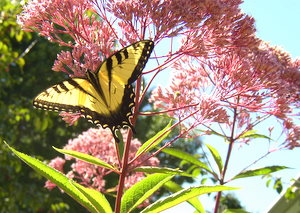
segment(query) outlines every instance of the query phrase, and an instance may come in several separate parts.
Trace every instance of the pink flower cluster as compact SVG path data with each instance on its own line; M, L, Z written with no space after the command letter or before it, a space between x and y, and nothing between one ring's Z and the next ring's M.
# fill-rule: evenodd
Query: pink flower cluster
M92 128L84 132L76 138L69 140L68 144L63 148L67 150L72 150L88 154L100 159L111 165L118 167L118 161L115 149L114 140L110 131L105 129L94 129ZM93 165L83 161L76 159L71 164L71 170L66 173L69 178L76 179L82 184L100 191L105 191L105 185L106 183L104 179L105 176L111 173L111 171L105 168ZM58 157L50 161L49 165L58 170L65 173L64 166L67 160L71 160L75 158L66 155L64 158ZM142 172L131 172L129 176L126 177L125 184L125 188L128 188L139 181L145 177ZM131 141L130 153L129 158L132 159L135 155L136 152L141 145L141 144L136 138ZM159 166L159 160L155 157L151 157L143 166ZM136 166L147 158L147 155L144 155L136 161L131 165L132 167ZM52 190L56 185L47 180L45 187ZM125 140L126 139L127 131L122 131L122 134Z
M253 126L258 123L259 116L275 116L280 123L282 123L286 135L285 147L291 148L300 146L299 141L300 137L299 130L299 126L293 123L293 118L296 118L295 111L299 107L300 95L300 80L299 63L292 61L288 54L277 48L271 47L261 41L259 45L246 47L231 47L216 45L216 48L220 50L212 52L211 57L207 57L208 53L201 56L195 53L189 51L189 55L184 56L174 64L171 84L166 87L159 87L154 90L151 99L154 103L156 108L160 108L166 110L170 110L169 115L174 116L180 120L186 117L190 117L183 125L194 126L203 125L210 126L214 123L223 124L228 127L232 125L234 114L236 114L235 120L240 130L240 134L246 131L252 130Z
M94 11L94 6L92 1L64 0L52 0L48 1L40 0L33 0L28 2L25 6L22 14L18 17L18 21L25 31L37 31L41 35L53 42L57 42L58 44L72 48L72 51L62 51L55 62L53 68L54 71L62 71L67 73L71 76L83 76L87 70L95 71L99 66L102 60L111 54L111 49L113 48L115 39L112 35L112 31L110 27L98 18L97 14Z

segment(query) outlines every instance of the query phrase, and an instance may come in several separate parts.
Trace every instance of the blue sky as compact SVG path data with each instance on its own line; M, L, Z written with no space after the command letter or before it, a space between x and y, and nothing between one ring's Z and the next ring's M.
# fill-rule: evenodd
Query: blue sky
M300 11L299 13L300 4L300 0L245 0L242 8L244 12L254 17L256 21L257 36L273 45L281 46L284 50L290 53L293 58L300 56ZM261 213L265 212L272 206L279 196L273 189L265 186L266 181L258 177L256 178L248 178L242 179L232 182L231 186L241 187L241 189L234 192L247 211L255 213ZM275 165L282 165L292 168L290 169L274 173L277 177L282 177L286 188L291 179L300 176L300 148L297 149L276 152L259 162L255 167L259 167ZM232 158L229 165L232 175L265 153L268 148L268 144L259 141L251 143L249 146L235 147ZM191 213L195 210L187 204L182 204L163 213L173 213L180 212ZM207 210L212 211L214 204L211 199L201 195L200 199ZM227 146L217 145L218 151L223 154L224 160ZM203 138L204 141L213 139L211 137ZM271 120L269 124L274 121Z

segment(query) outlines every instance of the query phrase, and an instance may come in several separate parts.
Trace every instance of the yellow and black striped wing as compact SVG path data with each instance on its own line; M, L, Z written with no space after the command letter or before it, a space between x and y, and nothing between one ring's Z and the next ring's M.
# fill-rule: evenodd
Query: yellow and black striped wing
M111 111L117 111L120 105L124 105L123 101L127 101L123 99L124 92L126 94L128 93L125 90L127 86L132 84L140 75L145 65L149 58L154 46L153 42L148 40L140 41L122 49L104 61L99 69L97 78L99 79L99 83L103 92L104 99L105 99ZM132 101L126 103L126 105L134 104L133 98ZM125 114L131 112L129 109ZM130 97L125 97L128 99Z
M57 111L61 111L73 113L81 113L86 116L90 115L90 111L94 111L100 114L109 115L109 111L104 102L90 82L86 79L80 78L74 78L64 81L49 88L44 91L37 96L35 98L33 102L34 107L46 110ZM92 120L92 118L89 119Z
M130 126L134 131L129 119L132 114L132 109L134 105L134 92L131 84L139 77L145 65L149 58L154 46L152 41L145 40L133 44L120 50L108 58L102 63L98 72L94 73L88 71L85 78L74 78L64 81L49 88L42 92L34 99L33 104L35 107L47 110L62 111L73 113L80 113L95 124L104 128L110 128L116 141L118 141L116 130L125 126Z
M116 134L115 130L123 127L124 126L129 126L134 132L134 129L129 120L132 115L132 109L134 106L134 100L135 96L131 84L139 77L149 58L154 46L153 42L147 40L145 41L140 41L122 49L105 60L101 65L97 73L87 73L87 77L97 90L105 103L110 113L109 119L110 120L100 124L106 125L111 129L116 139ZM100 120L100 115L94 120Z

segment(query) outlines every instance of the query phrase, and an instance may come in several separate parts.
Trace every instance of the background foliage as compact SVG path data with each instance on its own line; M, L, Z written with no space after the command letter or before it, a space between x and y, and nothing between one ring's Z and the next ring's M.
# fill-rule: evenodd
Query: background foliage
M55 113L36 110L32 106L32 99L42 90L66 78L66 76L60 72L55 73L50 70L52 66L60 47L53 43L51 43L35 34L22 31L16 22L16 16L21 10L21 6L19 1L14 1L4 0L0 2L0 9L1 13L0 20L0 50L1 54L0 61L0 139L7 141L10 145L23 152L34 156L40 160L45 161L49 160L57 156L57 152L51 146L60 147L65 145L69 139L75 137L83 131L92 126L88 123L79 121L75 126L70 127ZM60 192L57 188L51 191L44 188L45 179L36 173L29 167L17 158L12 156L11 151L2 143L0 143L0 170L2 175L0 177L0 212L86 212L86 210L68 196ZM142 141L144 141L166 125L169 121L163 118L151 117L144 117L140 116L139 124L136 131L144 133L135 135ZM178 159L169 157L162 153L161 156L161 161L163 165L172 165L171 167L175 168L179 167L180 163ZM196 152L197 143L192 143L188 146L183 147L182 143L178 141L176 146L193 154ZM192 179L187 177L181 177L176 179L181 183L185 181L192 182ZM144 103L142 107L150 108L149 103ZM155 197L160 197L163 192ZM145 133L145 129L150 131Z
M1 54L0 61L0 115L1 119L0 128L0 137L5 140L11 145L33 155L41 160L51 159L58 154L50 147L55 146L60 147L65 144L67 140L87 127L80 124L74 127L70 127L66 128L66 124L54 113L46 113L33 109L32 104L32 98L43 89L60 80L65 77L59 73L51 73L51 67L59 49L58 45L50 43L34 34L22 31L16 22L16 14L20 13L20 5L18 1L13 1L5 0L0 2L1 17L0 18L0 50ZM45 180L17 158L13 157L11 153L2 142L0 145L0 170L2 175L0 177L0 212L63 212L68 209L70 210L83 208L63 194L58 190L49 191L43 187ZM29 52L25 55L26 48ZM37 43L32 46L32 42Z

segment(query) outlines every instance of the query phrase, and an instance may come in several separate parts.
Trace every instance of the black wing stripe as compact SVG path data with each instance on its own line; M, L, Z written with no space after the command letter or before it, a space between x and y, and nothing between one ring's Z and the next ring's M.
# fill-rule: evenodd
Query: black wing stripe
M111 57L107 59L106 62L107 73L109 86L109 92L111 88L112 74L113 61L112 61Z
M67 92L70 90L65 86L66 85L62 82L58 84L60 87L62 89Z
M133 72L131 77L128 80L128 84L132 84L135 80L136 81L139 76L144 68L154 47L154 42L150 41L146 43L145 44L145 45L142 52L141 56ZM139 43L135 43L137 44L133 46L136 48L137 45L141 45Z
M57 93L61 93L61 92L57 86L58 85L56 85L52 87Z
M126 60L129 56L127 49L124 49L123 53L124 53L125 58Z
M108 58L106 61L106 67L108 74L109 78L111 78L111 74L113 63L112 65L113 62L111 58Z
M69 79L68 81L67 79L67 82L84 93L91 96L95 99L97 98L92 94L87 91L83 88L75 81L73 79Z
M117 52L115 55L116 59L117 57L118 64L121 64L122 62L122 56L120 52Z
M95 74L89 71L87 71L86 75L89 81L93 86L98 93L99 95L103 100L108 107L108 104L105 98L104 92L103 91L101 87L101 85L99 85L99 82L98 75Z

